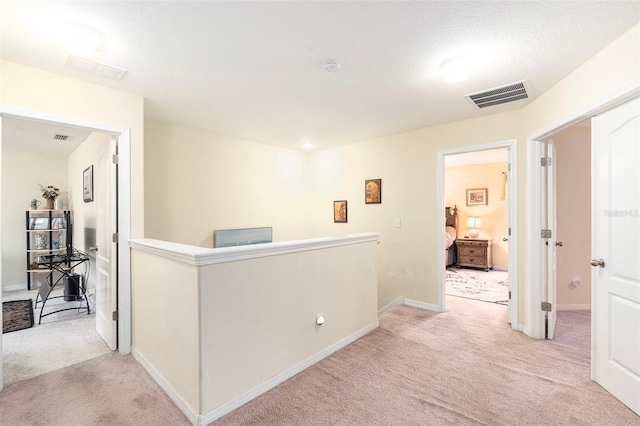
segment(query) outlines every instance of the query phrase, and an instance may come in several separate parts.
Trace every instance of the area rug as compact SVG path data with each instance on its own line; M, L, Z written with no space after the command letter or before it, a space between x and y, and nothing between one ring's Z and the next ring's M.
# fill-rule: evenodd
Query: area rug
M449 295L467 298L482 301L507 305L509 288L508 283L508 273L505 271L491 271L487 272L479 270L456 268L448 268L445 275L446 285L446 294Z
M3 317L2 333L6 333L33 327L34 323L33 301L30 298L25 300L21 300L7 301L2 303Z

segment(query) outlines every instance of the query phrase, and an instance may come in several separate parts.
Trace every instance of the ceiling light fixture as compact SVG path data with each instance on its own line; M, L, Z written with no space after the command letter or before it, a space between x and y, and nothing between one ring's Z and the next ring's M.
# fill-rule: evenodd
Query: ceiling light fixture
M310 150L314 148L316 146L311 142L304 142L302 145L302 147L306 150Z
M68 49L74 55L89 57L96 57L104 53L105 47L105 37L103 33L88 25L77 22L68 22L66 26L62 27L63 36Z
M332 73L336 73L339 71L340 67L340 63L334 60L330 59L329 60L325 60L322 65L322 67L325 72Z
M469 63L462 57L459 56L450 58L441 63L439 67L439 72L441 80L446 83L457 83L466 79L469 75Z

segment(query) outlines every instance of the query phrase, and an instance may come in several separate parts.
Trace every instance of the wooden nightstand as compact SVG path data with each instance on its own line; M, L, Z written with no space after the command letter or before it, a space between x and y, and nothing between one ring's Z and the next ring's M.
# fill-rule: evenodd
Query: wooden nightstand
M473 239L456 239L455 244L456 245L457 261L456 266L462 267L481 268L488 272L493 267L492 262L492 250L493 240Z

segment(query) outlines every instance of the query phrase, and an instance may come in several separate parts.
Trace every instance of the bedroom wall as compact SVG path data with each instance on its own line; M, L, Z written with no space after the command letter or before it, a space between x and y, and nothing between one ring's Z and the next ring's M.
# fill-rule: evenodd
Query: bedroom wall
M145 124L146 222L145 235L150 238L205 247L213 247L213 229L223 229L257 227L273 227L273 241L280 241L307 238L307 217L306 210L307 154L194 129L150 120L146 120Z
M492 254L494 269L508 270L508 242L503 242L503 238L508 236L508 204L506 198L501 200L503 177L502 173L507 171L507 162L479 164L454 167L446 167L445 172L445 206L458 205L458 238L463 238L470 231L466 226L467 217L474 216L482 218L482 227L479 231L481 239L493 239L493 249ZM466 206L466 192L467 188L488 188L488 206Z
M67 158L40 153L2 150L2 180L4 184L1 191L2 209L2 288L11 290L26 289L27 282L26 271L26 257L25 212L28 208L28 200L34 198L42 202L39 208L44 208L46 202L38 188L38 184L49 185L54 185L64 192L68 192L67 171ZM33 279L45 279L43 274L34 275ZM66 202L67 194L63 194L63 198Z
M557 301L558 309L590 309L591 295L591 278L592 268L590 264L591 255L591 127L574 126L553 136L556 153L556 171L557 241L563 242L563 246L557 249ZM574 278L582 282L578 288L570 284Z

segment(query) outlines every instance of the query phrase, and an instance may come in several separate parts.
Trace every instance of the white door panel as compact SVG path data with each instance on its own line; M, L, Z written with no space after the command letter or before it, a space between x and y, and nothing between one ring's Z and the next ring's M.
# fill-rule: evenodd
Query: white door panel
M117 231L116 198L116 191L117 187L115 167L112 162L112 158L116 151L116 141L114 137L109 143L108 147L104 151L99 163L95 191L95 198L98 209L98 213L96 235L98 250L96 254L97 279L96 288L96 329L103 339L112 350L117 349L117 321L113 319L113 312L117 310L117 274L116 269L117 247L112 240L113 233Z
M593 257L595 265L592 276L593 295L592 378L637 413L640 414L640 99L635 99L594 118L592 135L593 177L592 187L594 194L592 212Z
M555 149L553 141L548 140L546 150L546 155L550 164L546 167L547 175L547 227L551 232L552 237L546 240L547 264L547 295L546 299L551 305L551 310L547 315L547 331L546 335L547 339L553 339L554 335L557 315L556 285L557 277L557 247L555 243L557 237L556 200L556 174L557 166L555 163Z

